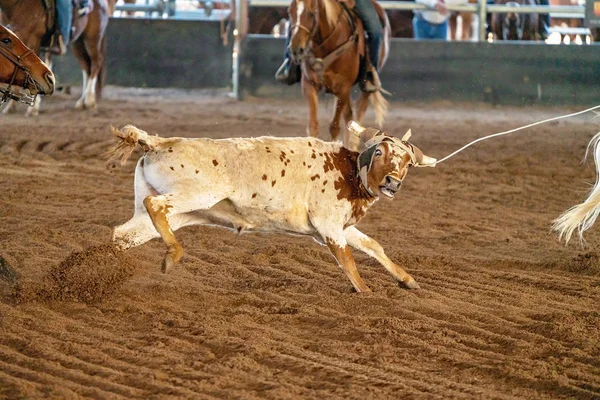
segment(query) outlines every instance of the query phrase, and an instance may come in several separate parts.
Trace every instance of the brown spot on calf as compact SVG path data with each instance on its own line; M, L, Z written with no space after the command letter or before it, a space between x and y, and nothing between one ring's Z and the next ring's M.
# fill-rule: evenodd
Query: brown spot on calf
M217 160L215 159L213 159L212 162L214 166L217 166L219 164Z

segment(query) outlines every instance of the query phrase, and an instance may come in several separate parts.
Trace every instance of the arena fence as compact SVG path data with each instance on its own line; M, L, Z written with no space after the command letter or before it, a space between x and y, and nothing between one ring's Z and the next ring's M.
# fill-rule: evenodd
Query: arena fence
M390 58L382 72L384 87L392 93L391 101L407 101L449 100L454 101L485 101L501 104L596 104L599 98L597 89L600 85L600 72L597 61L600 55L600 46L550 46L543 43L527 42L468 42L416 41L408 39L392 39ZM299 85L288 87L277 83L273 76L282 60L284 41L271 36L249 35L234 42L232 32L224 37L222 21L194 21L171 19L140 19L112 18L108 27L107 84L135 87L220 88L230 90L238 99L248 96L301 97ZM59 85L81 85L81 73L77 62L70 56L53 58Z

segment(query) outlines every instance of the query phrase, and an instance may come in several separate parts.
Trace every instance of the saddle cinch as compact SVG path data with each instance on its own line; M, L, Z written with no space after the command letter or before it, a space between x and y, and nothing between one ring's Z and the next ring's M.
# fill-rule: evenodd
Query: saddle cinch
M356 27L359 22L362 23L359 15L355 9L355 0L347 0L340 3L352 28L353 33L356 33ZM371 66L368 50L368 46L365 46L364 53L360 55L360 62L359 73L354 84L364 82L367 74ZM287 85L292 85L301 81L302 74L301 67L301 63L294 63L290 58L290 69L288 77L286 81ZM382 26L386 27L385 10L382 9L382 15L379 9L377 9ZM331 56L341 50L341 52L346 50L339 48L331 52ZM327 65L323 68L326 69Z
M46 33L42 38L41 47L41 52L48 52L61 55L62 53L59 49L60 47L58 43L60 31L60 27L58 21L58 16L59 12L56 0L41 0L44 6L47 14ZM72 11L73 9L72 21L70 29L70 37L74 37L74 29L78 19L89 14L93 8L93 2L89 0L70 0L73 6Z

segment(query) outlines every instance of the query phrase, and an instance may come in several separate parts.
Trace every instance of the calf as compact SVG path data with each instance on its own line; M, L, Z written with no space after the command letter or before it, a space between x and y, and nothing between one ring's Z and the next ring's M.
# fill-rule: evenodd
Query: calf
M359 231L354 225L363 217L370 206L381 196L393 198L411 166L435 165L435 159L426 156L408 141L410 132L401 140L387 135L376 129L366 129L352 122L348 129L360 138L361 152L353 152L336 142L326 142L313 138L283 138L267 137L253 138L211 139L159 138L130 125L119 130L111 128L119 142L108 152L111 159L120 158L123 165L138 143L145 151L139 160L135 171L135 207L133 219L113 229L112 239L118 247L124 249L140 245L155 237L161 236L168 248L161 269L166 272L180 261L184 250L172 232L184 226L209 224L230 228L238 231L276 231L310 236L327 246L358 292L371 291L358 274L349 246L359 249L378 260L400 284L412 289L419 287L415 280L399 266L391 261L377 242Z

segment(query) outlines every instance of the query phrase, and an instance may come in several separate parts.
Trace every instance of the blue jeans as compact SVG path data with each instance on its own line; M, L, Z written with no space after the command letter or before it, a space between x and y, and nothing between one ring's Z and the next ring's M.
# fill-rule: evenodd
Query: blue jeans
M413 21L414 39L438 39L447 40L448 20L440 24L435 24L431 23L426 20L418 13L416 13Z
M367 44L371 63L374 68L378 69L379 58L381 47L383 40L383 27L376 10L371 0L356 0L355 5L355 10L361 19L365 30L368 36L367 39Z
M57 18L60 31L64 41L65 45L69 45L72 21L73 11L73 6L71 0L57 0L56 2Z

